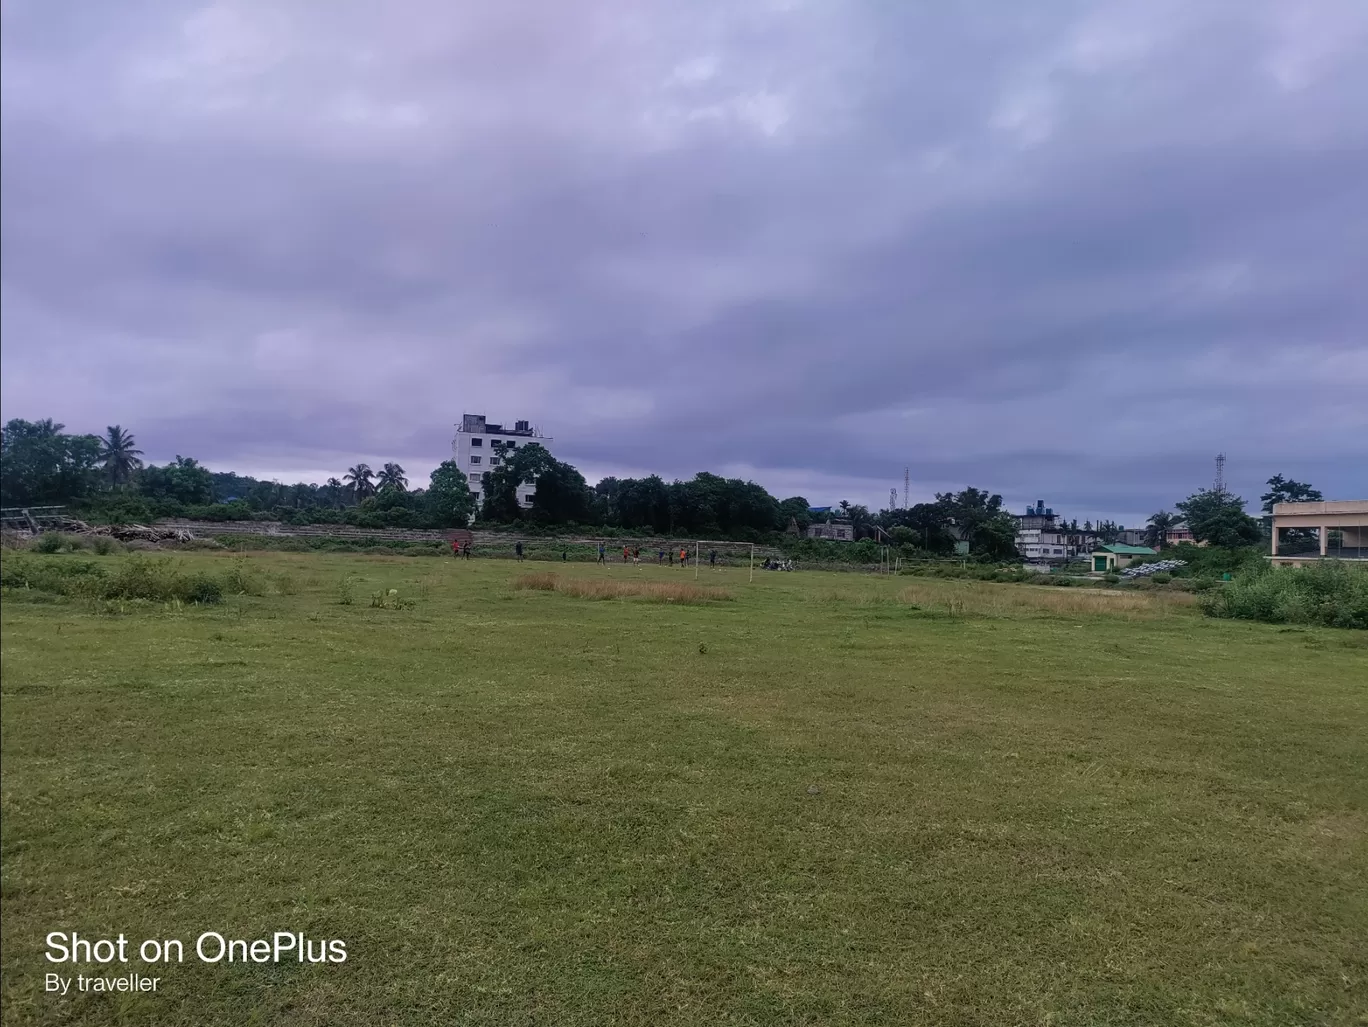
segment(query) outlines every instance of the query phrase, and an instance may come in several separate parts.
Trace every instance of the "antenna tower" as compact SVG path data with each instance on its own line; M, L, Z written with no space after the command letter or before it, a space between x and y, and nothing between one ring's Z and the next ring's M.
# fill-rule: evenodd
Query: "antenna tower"
M1224 495L1225 491L1224 474L1224 468L1226 457L1224 453L1220 453L1215 457L1216 467L1216 471L1214 485L1214 492L1220 495Z
M904 478L903 501L903 508L907 509L909 505L910 470L905 466Z
M893 510L897 508L897 492L896 488L890 489L890 498L889 509Z

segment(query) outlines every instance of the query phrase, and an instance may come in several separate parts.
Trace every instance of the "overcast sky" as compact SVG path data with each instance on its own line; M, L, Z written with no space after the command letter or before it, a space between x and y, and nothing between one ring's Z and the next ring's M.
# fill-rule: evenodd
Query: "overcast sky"
M711 470L754 478L778 494L883 505L910 466L913 501L968 483L1002 493L1014 508L1038 497L1068 514L1135 522L1212 480L1214 454L1228 453L1227 479L1249 499L1275 471L1313 482L1331 498L1368 498L1368 4L1361 0L1161 0L986 2L519 0L477 4L436 0L255 0L196 8L178 1L3 2L3 417L54 418L79 431L129 427L151 460L191 454L215 469L319 481L358 460L401 462L417 485L449 453L453 425L464 411L536 422L586 475Z

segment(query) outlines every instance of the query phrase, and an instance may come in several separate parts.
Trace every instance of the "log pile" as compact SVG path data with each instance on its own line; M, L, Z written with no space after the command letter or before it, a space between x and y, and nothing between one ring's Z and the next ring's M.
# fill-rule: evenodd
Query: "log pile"
M183 542L195 540L195 536L190 530L180 527L151 526L139 524L115 525L90 525L85 522L71 518L64 518L54 529L62 532L90 537L109 537L124 543L137 542L157 544L167 542Z

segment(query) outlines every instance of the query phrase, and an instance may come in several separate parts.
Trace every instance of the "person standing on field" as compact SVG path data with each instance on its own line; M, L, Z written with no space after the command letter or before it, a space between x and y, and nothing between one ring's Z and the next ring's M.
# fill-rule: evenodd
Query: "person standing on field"
M520 540L515 543L515 552L517 561L522 562L524 558L523 551L523 544Z
M665 561L665 552L663 548L658 550L658 565L663 565Z
M633 564L639 566L640 556L640 547L638 546L633 549Z
M601 564L606 564L606 557L605 559L606 548L604 544L600 543L598 550L598 557L596 563Z
M463 550L465 559L468 560L471 558L472 540L467 540L464 545Z
M681 546L680 553L680 566L684 569L687 565L687 549Z
M461 554L461 545L459 540L453 537L451 545L453 556L455 558L460 558Z
M716 561L717 555L715 549L710 550L710 564L715 571L716 567Z

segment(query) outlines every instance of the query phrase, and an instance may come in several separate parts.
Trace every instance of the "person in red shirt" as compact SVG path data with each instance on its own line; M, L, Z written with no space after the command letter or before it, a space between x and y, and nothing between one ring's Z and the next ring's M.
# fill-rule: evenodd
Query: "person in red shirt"
M453 556L455 558L459 558L461 554L460 540L453 538L451 544Z

